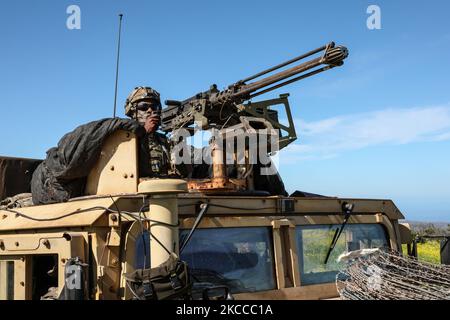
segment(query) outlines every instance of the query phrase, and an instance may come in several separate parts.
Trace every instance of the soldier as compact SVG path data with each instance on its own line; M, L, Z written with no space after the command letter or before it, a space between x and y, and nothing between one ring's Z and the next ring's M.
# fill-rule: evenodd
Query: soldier
M146 142L141 143L140 157L139 164L141 176L161 177L170 175L172 172L169 160L170 159L169 150L169 144L165 135L157 131L160 124L161 109L160 94L155 90L149 87L136 87L131 93L127 99L125 105L125 114L129 117L139 122L145 128L147 135L143 138Z

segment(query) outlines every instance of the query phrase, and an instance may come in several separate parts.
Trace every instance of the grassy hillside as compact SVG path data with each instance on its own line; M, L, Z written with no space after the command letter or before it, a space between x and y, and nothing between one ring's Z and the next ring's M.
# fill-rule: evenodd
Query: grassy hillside
M450 224L447 222L428 222L408 221L404 221L410 224L413 237L430 236L437 236L450 235ZM440 263L440 245L439 240L427 240L423 243L418 243L418 256L419 260L425 261L438 264ZM406 255L406 244L403 248L403 251Z
M427 241L424 243L418 243L418 258L419 260L428 262L436 264L440 264L440 245L439 241L433 240L431 241ZM406 245L403 245L403 253L406 254L407 252Z

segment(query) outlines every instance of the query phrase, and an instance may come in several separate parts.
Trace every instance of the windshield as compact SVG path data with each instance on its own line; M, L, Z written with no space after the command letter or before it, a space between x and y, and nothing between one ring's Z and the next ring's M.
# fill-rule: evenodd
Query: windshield
M240 227L238 228L219 228L197 229L181 255L181 259L188 262L194 282L194 290L213 285L227 285L232 293L261 291L275 288L274 269L271 233L271 228L263 227ZM180 235L182 239L190 230L182 230Z
M327 264L324 263L328 249L331 243L336 230L341 225L328 225L296 226L296 237L299 254L299 264L301 280L302 285L325 283L334 281L340 265L336 260L342 253L355 250L370 248L379 248L388 247L387 237L384 228L378 224L347 224L330 256Z

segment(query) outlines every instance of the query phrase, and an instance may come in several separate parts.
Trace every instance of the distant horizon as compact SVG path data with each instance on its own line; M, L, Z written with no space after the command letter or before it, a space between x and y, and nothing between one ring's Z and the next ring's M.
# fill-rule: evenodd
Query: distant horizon
M406 219L402 219L398 221L406 221L412 223L417 223L415 222L422 223L439 224L445 224L450 225L450 221L428 221L414 220Z

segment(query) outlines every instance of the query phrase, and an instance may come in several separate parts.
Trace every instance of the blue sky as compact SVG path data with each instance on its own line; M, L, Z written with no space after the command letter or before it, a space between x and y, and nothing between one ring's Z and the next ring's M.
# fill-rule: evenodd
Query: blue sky
M18 1L1 1L0 40L0 109L2 114L0 155L43 158L47 149L55 145L62 135L83 123L112 115L118 13L124 13L123 35L118 102L118 115L123 116L123 102L131 89L138 85L152 86L160 92L163 99L182 99L209 88L210 84L217 83L221 88L258 71L325 44L332 40L349 47L350 55L344 66L271 93L268 98L288 91L299 138L294 145L280 154L280 170L289 191L299 190L336 196L392 199L408 219L417 220L450 221L450 101L449 78L450 26L448 20L450 1L415 2L402 0L390 1L202 1L68 1L58 0ZM366 28L367 8L371 3L381 7L382 30L370 30ZM67 7L73 3L81 7L81 30L66 29Z

